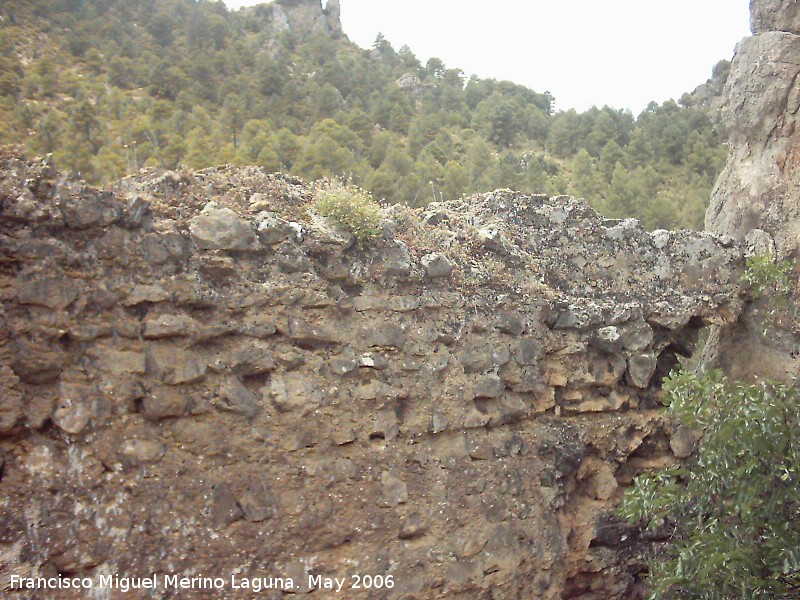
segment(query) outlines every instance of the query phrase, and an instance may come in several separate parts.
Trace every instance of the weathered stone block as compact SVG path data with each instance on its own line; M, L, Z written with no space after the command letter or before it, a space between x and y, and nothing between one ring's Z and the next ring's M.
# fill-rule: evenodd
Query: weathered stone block
M204 208L199 215L190 220L189 227L194 242L201 250L219 250L242 251L250 249L254 246L256 235L249 222L240 217L232 210L228 208L220 208L216 203L210 202Z

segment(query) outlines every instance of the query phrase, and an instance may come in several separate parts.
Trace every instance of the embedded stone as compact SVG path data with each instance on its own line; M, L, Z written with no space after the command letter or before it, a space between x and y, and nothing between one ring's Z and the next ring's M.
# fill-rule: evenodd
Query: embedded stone
M78 296L78 288L74 281L64 278L47 278L19 283L17 290L17 299L20 304L37 305L52 309L62 309L70 305Z
M646 354L631 357L628 361L628 374L631 384L642 389L647 388L656 370L657 364L657 357L653 354Z
M259 221L257 228L257 235L262 244L269 246L274 245L288 239L292 236L293 231L288 222L267 211L263 211L256 216Z
M524 318L517 312L504 311L499 314L496 321L496 326L498 330L509 335L516 337L520 336L525 331L525 325Z
M211 502L211 516L212 524L217 527L225 527L243 518L244 514L230 490L223 484L214 485Z
M359 363L354 360L343 358L335 358L330 361L329 365L331 372L337 375L342 376L346 375L354 371L359 367Z
M647 348L653 341L654 335L652 327L647 323L643 321L632 321L621 326L619 330L620 332L620 340L624 348L630 351L638 351Z
M229 366L234 373L245 377L259 375L269 372L275 369L276 365L275 359L272 353L272 345L267 342L260 340L248 340L232 351L229 361Z
M497 398L501 396L505 390L505 386L501 378L495 375L490 375L483 378L475 387L473 394L473 398L477 399L482 398Z
M256 235L248 221L240 217L231 208L220 208L215 202L210 202L204 208L200 214L190 220L189 227L193 240L200 250L217 250L244 251L252 248L256 239Z
M11 367L15 373L24 383L39 384L48 383L57 379L65 367L67 357L65 352L58 346L49 344L43 341L34 342L22 339L16 342Z
M243 513L244 519L250 522L262 522L277 517L279 513L277 503L273 493L266 482L261 481L251 485L239 499L238 503Z
M313 347L323 345L334 345L340 343L339 336L330 331L325 328L292 318L288 320L288 330L289 336L292 340L300 345Z
M196 327L196 322L192 318L185 315L162 314L150 316L144 321L144 330L143 334L146 339L156 339L185 336Z
M368 345L374 347L397 348L403 348L406 342L406 338L405 334L401 328L390 324L382 324L377 327L371 329L366 332L366 336Z
M594 347L609 353L618 353L622 351L623 340L619 330L616 326L606 326L595 331L589 343Z
M395 245L386 249L381 252L378 261L379 268L386 276L401 277L406 277L410 274L413 263L408 249L402 242L397 242Z
M611 498L619 487L613 469L606 463L602 463L593 477L593 490L595 498L602 501L605 501Z
M88 193L83 195L66 197L61 199L60 206L65 223L69 228L79 230L94 227L111 225L121 218L123 211L123 206L110 193L104 192Z
M59 428L68 433L79 434L88 426L90 420L94 417L99 397L99 391L95 385L87 381L76 381L62 380L59 385L59 399L53 414L53 421Z
M681 424L672 435L669 443L672 453L678 458L685 459L692 455L697 449L698 443L702 436L701 432L694 430Z
M170 295L161 285L145 285L141 284L135 286L133 290L123 302L124 306L133 306L144 303L155 303L169 301Z
M459 359L465 374L479 373L484 372L495 366L494 358L492 353L486 350L473 348L466 350L459 355Z
M107 344L97 344L90 348L87 353L99 370L114 375L136 374L141 375L145 374L146 368L145 353L141 351L116 349Z
M234 377L230 377L225 385L220 392L221 408L229 412L252 419L260 412L261 408L258 397L244 386L238 378Z
M446 278L452 274L453 266L449 259L444 254L438 253L433 253L422 256L421 263L425 270L425 274L431 279Z
M300 373L273 374L269 386L262 389L262 393L268 394L272 399L273 404L279 412L292 412L311 408L319 404L321 397L321 390L311 382L308 377Z
M593 353L588 359L588 371L595 385L600 386L611 386L617 383L624 374L626 367L626 360L620 356L613 354L603 354Z
M178 417L182 416L186 413L190 398L186 391L180 388L160 387L145 396L142 401L142 412L145 417L149 419L156 420L173 417Z
M378 506L392 508L407 502L408 498L408 491L406 483L388 471L383 471L381 476L382 488L382 495L378 500Z
M206 377L207 365L198 357L188 351L163 345L153 344L147 349L145 361L147 374L160 378L169 385L179 385L200 382Z
M536 365L538 361L538 358L542 350L541 344L537 341L533 339L524 339L519 342L518 348L515 354L515 359L518 364L523 365Z
M398 538L402 540L409 540L418 538L424 536L427 531L427 527L424 523L421 516L418 512L414 512L405 519L398 534Z

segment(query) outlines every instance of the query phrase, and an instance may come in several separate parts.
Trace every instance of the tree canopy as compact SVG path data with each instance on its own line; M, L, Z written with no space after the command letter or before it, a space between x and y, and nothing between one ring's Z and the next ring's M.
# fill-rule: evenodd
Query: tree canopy
M699 227L713 183L726 157L721 135L705 109L669 103L651 106L638 116L608 107L555 112L555 97L510 82L471 77L433 57L423 65L408 46L396 51L382 35L366 50L327 32L279 31L270 25L268 6L233 12L219 2L184 0L22 0L5 2L0 9L0 143L24 143L32 153L54 153L57 164L98 183L114 180L145 166L171 169L229 164L254 164L307 177L344 176L369 189L380 200L414 204L502 187L518 187L523 192L579 195L610 217L637 216L649 227ZM718 77L727 75L724 66L717 65Z

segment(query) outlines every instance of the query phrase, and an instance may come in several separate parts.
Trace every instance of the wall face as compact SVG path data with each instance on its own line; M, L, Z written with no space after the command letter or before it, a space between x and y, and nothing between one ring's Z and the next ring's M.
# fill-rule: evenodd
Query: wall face
M798 120L800 107L800 4L796 1L753 0L751 4L753 37L744 39L737 48L725 92L723 118L730 133L728 161L715 189L706 217L707 230L743 239L748 254L771 254L778 260L796 261L800 254L800 133ZM705 360L721 365L733 377L740 378L755 375L786 380L800 375L800 368L795 351L798 341L791 332L795 325L764 322L763 307L758 304L745 313L738 326L714 333ZM762 332L768 328L771 332L765 337Z
M386 208L383 238L364 249L314 212L309 188L296 180L245 168L141 176L103 192L59 175L50 164L5 154L0 173L2 329L0 351L0 445L4 464L0 486L0 560L5 588L11 575L74 574L87 577L168 575L225 577L227 597L250 597L232 586L230 577L283 577L307 592L310 576L346 577L347 598L639 598L640 538L608 514L635 473L690 455L695 439L661 421L658 410L659 382L704 323L733 321L739 312L740 249L732 240L707 234L645 232L633 221L606 221L575 199L531 197L501 191L420 211ZM353 575L392 576L395 588L368 593L352 589ZM160 579L156 597L179 597ZM334 597L316 578L316 597Z

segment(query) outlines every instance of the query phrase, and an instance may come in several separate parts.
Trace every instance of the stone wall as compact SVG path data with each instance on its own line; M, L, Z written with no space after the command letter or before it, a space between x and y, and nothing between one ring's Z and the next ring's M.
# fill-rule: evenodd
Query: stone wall
M142 175L101 191L57 172L49 160L31 160L6 151L0 162L0 388L0 445L3 465L0 486L0 586L8 590L11 575L145 576L155 574L292 578L300 593L308 591L308 576L392 575L394 589L368 592L348 589L347 598L640 598L640 543L650 543L609 514L635 473L690 455L695 439L661 420L659 381L691 348L701 326L734 321L741 310L737 283L741 252L733 239L709 234L646 232L634 221L605 221L579 200L498 192L418 210L386 208L382 237L364 249L313 210L312 190L299 180L247 167ZM187 593L161 587L152 597L187 597ZM219 593L195 590L190 597L220 597ZM250 597L228 587L224 597ZM314 597L342 597L321 589Z

